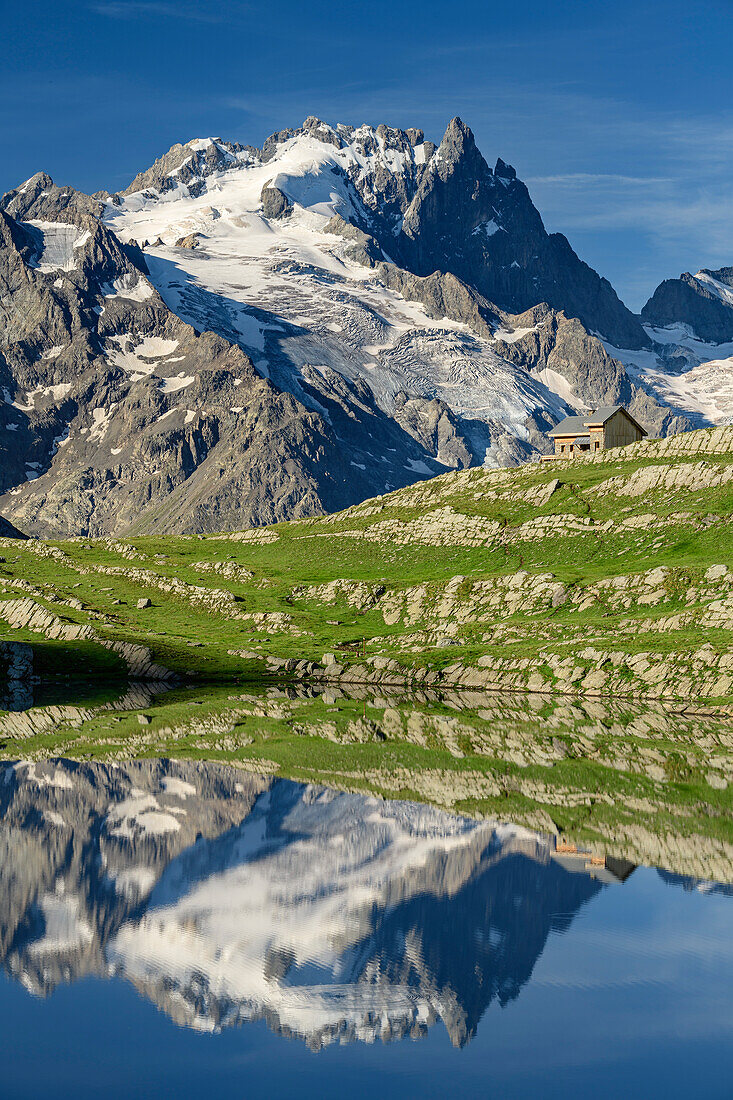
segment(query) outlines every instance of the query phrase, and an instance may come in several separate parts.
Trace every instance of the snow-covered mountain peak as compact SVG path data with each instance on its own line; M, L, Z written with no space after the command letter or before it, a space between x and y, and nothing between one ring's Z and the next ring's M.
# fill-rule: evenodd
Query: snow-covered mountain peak
M260 150L215 138L196 138L183 145L175 145L149 169L137 176L123 194L112 196L110 206L130 209L165 198L190 198L223 191L237 192L239 199L245 198L247 211L257 210L263 186L277 187L291 202L330 218L336 211L346 220L368 228L371 211L395 205L403 211L415 193L422 172L435 152L435 144L425 141L421 129L400 130L383 125L354 127L343 123L334 127L310 116L299 129L282 131L269 137ZM236 180L259 187L231 186Z
M159 522L192 529L263 523L339 508L457 466L516 464L547 448L547 429L568 411L622 402L653 432L688 426L648 397L590 333L603 333L615 347L651 350L650 337L599 276L579 260L564 237L548 234L525 186L503 159L490 168L461 118L452 119L438 147L418 129L328 123L311 116L299 127L274 133L260 148L205 135L173 146L121 193L85 195L39 174L0 199L0 283L9 286L20 272L25 305L0 316L0 337L18 350L5 413L11 446L3 448L5 508L19 527L34 532L123 529L149 500L169 501L171 511ZM66 508L66 477L79 484L81 512ZM80 480L93 467L97 494L90 499ZM126 513L116 497L130 499Z
M460 416L470 416L473 454L480 462L500 463L504 445L494 441L506 425L528 450L528 419L536 412L552 421L565 411L564 399L496 353L487 326L480 335L453 310L434 311L385 284L383 274L355 252L350 232L392 216L398 229L401 213L433 148L418 130L408 132L379 127L331 128L314 120L296 132L282 132L257 155L246 149L226 153L233 158L192 184L181 179L164 191L147 188L121 197L106 207L105 219L123 241L142 242L151 280L171 310L201 331L209 328L246 349L260 372L315 411L323 412L338 391L340 404L356 399L351 386L362 387L383 413L393 416L399 393L425 401L440 400ZM404 467L427 474L441 472L418 456ZM395 476L384 463L385 487L396 485ZM376 261L390 257L371 239ZM188 157L199 156L216 156L208 145Z

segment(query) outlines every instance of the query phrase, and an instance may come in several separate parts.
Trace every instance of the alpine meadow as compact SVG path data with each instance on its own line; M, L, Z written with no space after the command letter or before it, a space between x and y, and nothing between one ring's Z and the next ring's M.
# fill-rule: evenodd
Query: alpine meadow
M356 10L325 0L264 11L238 0L36 0L2 17L9 61L0 81L4 133L0 209L0 1001L10 1050L0 1090L7 1098L231 1095L397 1097L721 1097L731 1092L733 826L733 124L720 91L728 74L731 12L716 0L546 4L375 4Z

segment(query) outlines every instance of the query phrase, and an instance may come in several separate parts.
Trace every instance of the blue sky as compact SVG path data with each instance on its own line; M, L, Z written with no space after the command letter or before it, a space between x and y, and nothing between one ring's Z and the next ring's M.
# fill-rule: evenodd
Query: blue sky
M733 0L513 0L420 0L242 2L238 0L29 0L3 6L3 66L0 74L1 192L40 170L84 190L119 189L176 141L211 135L258 144L272 131L300 123L310 113L331 121L417 126L438 141L449 118L458 113L472 128L489 163L499 155L514 164L531 191L549 229L564 231L579 254L610 280L630 307L638 309L660 280L685 270L733 264L733 116L730 55L733 38Z

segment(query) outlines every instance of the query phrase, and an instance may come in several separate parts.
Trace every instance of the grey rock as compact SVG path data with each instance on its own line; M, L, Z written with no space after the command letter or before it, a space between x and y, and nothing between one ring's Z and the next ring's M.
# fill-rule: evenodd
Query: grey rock
M292 204L286 195L278 188L270 184L266 184L262 189L260 197L262 202L263 214L267 219L276 219L288 216L292 211Z
M454 118L405 212L396 250L403 266L423 276L436 270L452 272L500 307L517 314L541 302L579 318L587 328L601 332L615 345L634 349L651 344L638 321L620 301L609 283L578 258L562 234L548 234L524 184L499 160L497 173L492 172L476 146L472 131L458 118Z
M199 244L202 234L198 232L194 232L178 239L175 243L176 247L187 249L195 249L199 247Z
M335 214L324 226L324 232L336 234L347 240L355 242L347 251L347 255L356 262L368 267L372 267L384 259L384 254L375 238L350 222L346 221L340 214Z
M665 435L690 430L693 426L689 419L658 403L631 379L622 363L607 353L601 340L591 335L577 319L568 317L545 306L539 306L520 315L506 318L512 329L530 329L527 333L512 342L497 340L497 350L500 355L531 370L542 370L548 367L567 379L579 399L592 409L603 405L624 404L651 435Z
M445 466L451 468L462 468L472 465L475 455L470 441L463 436L459 420L445 403L437 399L428 399L417 397L410 397L403 391L396 396L394 419L414 438L419 441L423 448Z
M100 217L104 209L104 196L89 196L71 187L58 187L47 173L41 172L33 176L18 188L11 190L0 198L0 210L19 220L33 219L37 220L77 222L80 217L87 216L96 218Z
M716 343L721 343L733 340L733 299L726 301L712 291L702 276L709 276L724 287L730 288L733 296L733 266L714 270L703 269L694 276L685 271L678 279L663 280L641 311L642 320L649 325L660 327L680 323L689 325L701 340Z
M143 191L152 191L164 194L180 186L184 187L195 196L205 191L205 179L215 172L233 166L236 160L236 155L246 148L238 143L226 142L219 138L215 138L206 143L195 141L174 145L148 169L138 174L122 194L126 195Z

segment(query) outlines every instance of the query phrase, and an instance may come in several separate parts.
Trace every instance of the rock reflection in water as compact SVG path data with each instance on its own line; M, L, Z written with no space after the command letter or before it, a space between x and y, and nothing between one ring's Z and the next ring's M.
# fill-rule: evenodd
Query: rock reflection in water
M0 641L0 710L13 711L25 710L33 705L33 651L31 646L23 643Z
M620 862L595 865L574 854L558 852L547 838L523 829L455 817L432 808L247 775L223 765L150 761L122 765L80 764L61 760L4 766L0 775L0 948L6 970L35 994L89 974L126 978L178 1023L210 1031L263 1017L277 1033L302 1038L315 1048L330 1042L420 1035L441 1019L456 1046L469 1040L492 999L506 1005L527 983L551 931L566 931L578 910L608 882L623 880L633 868Z
M289 774L318 783L359 788L391 797L413 797L447 811L506 819L543 833L558 833L599 854L621 855L635 863L661 867L706 881L733 881L733 835L730 828L733 791L733 716L723 707L673 709L670 705L621 699L590 699L467 692L394 692L364 684L343 689L267 682L174 686L160 682L112 683L54 685L53 703L0 714L0 752L5 758L53 756L127 760L139 756L225 758L260 772Z

